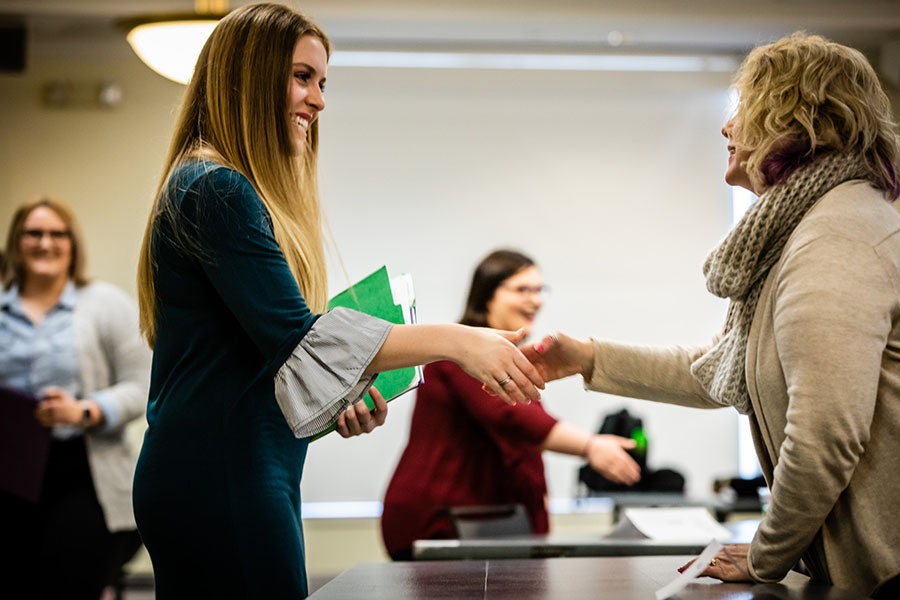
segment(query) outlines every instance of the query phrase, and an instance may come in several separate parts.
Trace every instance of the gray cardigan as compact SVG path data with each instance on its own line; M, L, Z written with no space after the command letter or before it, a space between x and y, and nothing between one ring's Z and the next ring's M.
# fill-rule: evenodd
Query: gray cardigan
M94 282L81 288L73 316L83 399L91 399L94 394L103 394L104 404L115 406L116 413L110 427L102 427L86 432L87 454L96 492L110 531L135 529L131 491L137 456L136 450L129 442L126 435L126 425L144 415L147 403L151 353L140 336L135 302L117 288L104 282Z
M881 193L862 181L849 181L826 193L802 220L785 245L782 255L767 277L750 330L745 374L754 412L750 421L763 473L772 490L772 502L751 545L748 566L756 581L779 581L802 557L814 575L839 587L869 595L887 580L900 574L900 476L900 216ZM702 408L719 408L690 372L690 366L707 348L629 346L595 339L593 376L588 385L592 390Z

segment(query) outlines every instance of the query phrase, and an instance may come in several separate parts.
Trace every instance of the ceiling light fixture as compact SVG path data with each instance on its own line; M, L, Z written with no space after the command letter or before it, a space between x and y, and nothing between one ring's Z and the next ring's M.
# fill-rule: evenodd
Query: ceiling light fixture
M127 40L138 57L155 72L175 82L186 84L190 79L198 56L208 37L221 18L228 14L227 0L195 0L195 12L140 16L120 21L120 25L127 31Z

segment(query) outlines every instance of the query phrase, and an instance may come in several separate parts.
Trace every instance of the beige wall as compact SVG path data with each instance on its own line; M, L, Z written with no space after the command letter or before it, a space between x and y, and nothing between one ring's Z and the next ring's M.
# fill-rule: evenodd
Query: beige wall
M472 264L499 243L518 246L536 255L555 291L538 327L647 343L699 342L718 328L725 306L705 293L699 268L706 251L730 225L727 188L720 182L725 150L717 132L726 105L727 74L605 74L334 69L330 75L329 106L323 121L322 180L328 212L352 279L384 263L415 276L422 320L433 322L457 319ZM90 273L133 293L137 253L183 88L158 77L120 47L107 58L60 57L34 60L25 75L0 75L0 232L4 234L15 205L48 193L74 206L86 233ZM574 380L550 387L545 400L551 413L592 430L603 412L627 404L649 417L652 462L684 471L694 492L708 491L710 478L736 472L735 417L731 411L694 411L586 394ZM333 436L312 446L304 477L305 500L379 500L404 443L412 402L411 398L396 402L384 430L366 439L343 441ZM306 522L311 575L330 575L358 562L384 559L376 520ZM72 80L80 93L103 80L114 80L124 88L124 102L107 112L96 108L50 109L41 104L40 86L55 78ZM571 496L577 460L548 456L549 491L556 497ZM900 92L891 89L894 106L900 108ZM344 285L339 270L333 271L336 287Z
M135 287L135 267L143 229L172 130L176 106L183 92L182 86L166 81L142 65L135 56L115 60L83 59L34 60L24 75L0 75L0 188L0 229L5 237L11 215L17 205L42 195L50 195L71 204L80 219L86 239L89 273L119 286L133 294ZM77 96L85 98L85 106L60 109L46 108L41 101L41 86L56 79L73 81ZM117 81L124 88L124 100L118 108L103 110L87 103L90 91L103 80Z
M472 266L489 250L500 245L517 246L535 255L555 293L536 324L538 331L559 330L644 343L699 343L720 327L725 304L706 293L699 267L706 253L730 226L729 191L721 179L726 153L718 130L725 116L728 73L554 73L535 71L372 70L334 68L329 75L328 110L323 114L321 172L326 209L352 280L383 264L414 275L422 321L443 322L458 319ZM73 205L86 232L90 272L133 293L137 251L183 89L154 74L120 46L105 58L68 56L33 60L25 76L0 75L0 231L4 231L17 203L49 193ZM736 472L735 414L731 411L697 411L589 394L574 379L552 385L544 396L549 412L586 429L595 429L603 413L626 405L646 416L652 465L674 467L687 474L690 491L708 494L710 479ZM304 500L380 500L405 440L413 398L393 403L387 426L376 435L348 442L333 436L312 445L304 476ZM50 109L40 103L41 85L56 78L72 80L80 91L107 79L120 83L125 94L121 106L108 112L96 108ZM578 460L547 456L551 496L571 497ZM339 269L332 269L333 289L346 285Z
M484 253L501 244L523 248L537 256L556 291L538 326L587 333L598 332L637 341L700 341L717 328L724 306L704 292L699 266L704 254L730 223L727 189L721 181L724 147L718 133L726 100L727 74L573 73L433 70L331 69L327 107L322 123L321 179L326 209L352 280L383 264L414 275L423 322L456 320L472 266ZM0 221L4 230L15 205L41 194L51 194L72 204L85 228L90 273L134 293L135 259L183 88L158 77L119 45L102 58L61 55L56 60L34 59L24 76L0 76L2 154L0 159ZM363 441L324 440L313 445L303 478L305 500L379 500L402 446L413 399L396 402L387 429ZM660 457L675 443L685 451L673 453L700 492L707 490L710 478L735 471L734 415L727 411L698 415L668 407L647 407L662 413L649 424ZM120 107L107 111L89 107L50 110L40 102L41 85L56 78L71 80L80 91L107 79L121 84L125 98ZM603 411L617 407L594 395L586 398L576 381L558 384L546 399L554 414L593 430ZM700 461L701 444L685 444L669 413L697 419L702 427L721 432L712 442L722 447L713 461ZM566 459L548 459L552 495L570 497L575 463ZM667 285L673 304L655 308L658 285ZM339 269L332 270L334 289L347 285ZM334 478L334 462L345 465L345 477ZM360 452L380 458L373 463L354 459ZM670 310L686 311L684 319L670 319Z
M0 74L0 233L4 244L10 216L18 204L44 194L53 196L70 204L79 216L86 236L90 273L134 293L134 271L143 228L168 145L183 87L163 79L146 68L133 56L116 48L115 59L40 59L32 61L25 75ZM118 82L124 88L124 100L118 108L104 109L91 106L59 109L46 107L41 100L42 86L53 80L68 80L74 83L78 95L85 97L93 87L106 80ZM896 114L900 114L900 89L885 81Z

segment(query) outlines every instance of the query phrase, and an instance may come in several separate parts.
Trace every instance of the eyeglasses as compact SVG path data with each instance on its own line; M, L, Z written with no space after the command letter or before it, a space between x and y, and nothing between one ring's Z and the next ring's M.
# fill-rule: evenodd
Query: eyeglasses
M49 236L52 242L57 243L70 239L70 232L67 230L51 230L30 229L22 231L22 237L30 243L40 243L44 236Z
M542 298L549 296L551 289L548 285L534 286L513 286L501 285L501 287L510 291L522 297L529 296L538 296Z

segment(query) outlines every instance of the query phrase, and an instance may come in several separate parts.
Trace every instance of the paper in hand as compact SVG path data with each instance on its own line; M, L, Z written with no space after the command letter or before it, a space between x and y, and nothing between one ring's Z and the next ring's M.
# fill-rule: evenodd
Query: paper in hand
M672 581L655 592L656 600L663 600L680 592L703 572L709 564L712 559L717 556L722 547L721 543L714 539L709 543L695 560L681 573Z

